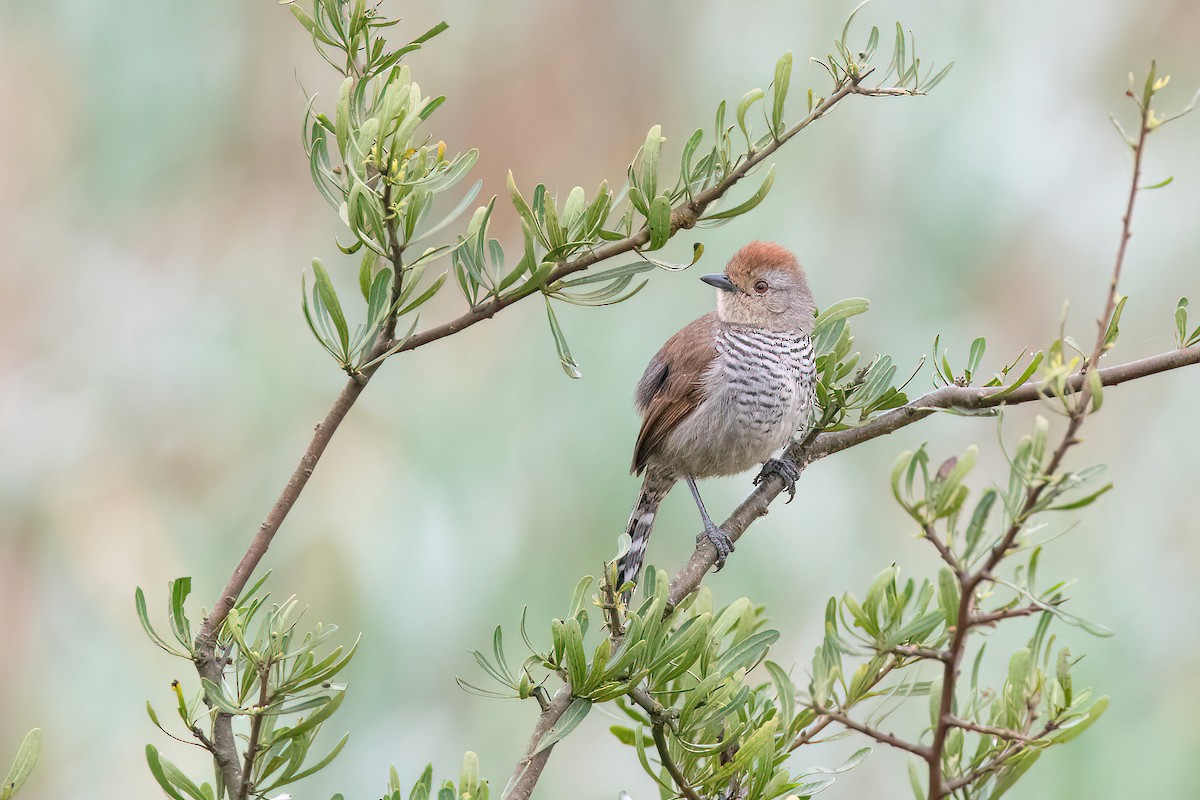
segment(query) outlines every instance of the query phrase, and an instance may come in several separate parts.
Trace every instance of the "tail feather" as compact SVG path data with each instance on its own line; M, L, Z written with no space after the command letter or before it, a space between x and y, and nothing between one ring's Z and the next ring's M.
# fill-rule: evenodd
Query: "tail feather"
M659 504L675 483L675 477L649 469L646 474L639 496L628 523L626 531L632 541L629 550L618 563L618 586L630 582L637 582L645 557L645 552ZM627 603L632 592L625 592L623 598Z

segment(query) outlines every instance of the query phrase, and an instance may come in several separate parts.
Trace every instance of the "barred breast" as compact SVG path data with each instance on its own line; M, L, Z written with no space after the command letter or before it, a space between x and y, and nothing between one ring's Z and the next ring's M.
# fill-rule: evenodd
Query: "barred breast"
M815 370L812 341L806 333L721 324L716 338L717 356L705 377L706 399L674 432L667 447L667 460L681 472L698 478L739 473L760 464L789 442L798 429L812 423Z

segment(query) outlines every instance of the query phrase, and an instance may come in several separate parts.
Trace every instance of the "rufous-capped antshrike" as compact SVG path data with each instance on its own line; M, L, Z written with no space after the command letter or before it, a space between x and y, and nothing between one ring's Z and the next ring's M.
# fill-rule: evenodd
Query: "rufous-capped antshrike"
M769 472L779 473L792 494L797 476L790 464L770 457L812 422L816 379L812 339L815 307L806 276L793 253L776 243L754 242L737 251L723 273L705 275L700 279L718 289L716 311L700 317L671 337L652 359L636 388L636 405L643 418L633 457L632 472L646 476L626 530L632 541L619 566L618 585L637 580L659 503L679 479L686 481L702 516L705 531L697 540L708 539L716 549L718 570L734 548L730 537L711 520L698 491L695 479L739 473L765 462L756 484Z

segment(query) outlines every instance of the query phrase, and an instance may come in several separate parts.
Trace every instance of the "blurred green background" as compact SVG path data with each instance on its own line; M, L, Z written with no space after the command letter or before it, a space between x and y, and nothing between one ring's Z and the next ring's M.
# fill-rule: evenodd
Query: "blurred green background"
M409 784L429 759L447 776L469 748L499 790L523 748L537 708L466 696L452 677L479 677L467 651L487 643L494 625L563 614L575 581L611 555L637 489L626 468L637 425L629 397L644 364L668 334L712 306L712 290L696 281L751 238L777 239L800 254L821 304L866 295L875 307L855 324L859 348L914 366L939 332L961 362L974 335L988 337L987 370L1051 339L1067 298L1075 337L1090 340L1117 242L1129 160L1105 113L1126 108L1127 71L1144 73L1152 57L1175 78L1163 103L1182 107L1200 81L1200 6L1194 2L878 1L862 17L887 32L898 18L916 33L922 57L958 65L929 98L852 99L780 152L776 188L758 211L719 230L681 234L667 253L683 258L698 239L707 253L694 271L657 275L636 299L613 308L559 311L584 380L565 379L536 299L455 337L390 362L345 423L268 556L276 596L299 594L310 615L364 636L344 706L326 733L352 731L349 745L330 769L293 789L296 798L378 797L392 761ZM141 748L150 740L193 774L205 774L203 753L164 740L141 710L147 698L169 709L171 678L194 679L187 665L158 651L141 634L131 600L139 583L161 609L168 578L194 575L199 603L211 603L344 378L307 332L299 307L299 272L318 254L348 290L357 267L332 246L342 227L311 186L300 145L301 83L330 97L331 75L287 11L270 2L43 1L0 5L0 150L0 505L0 760L7 762L28 727L46 728L45 751L25 794L32 798L156 798ZM661 122L673 153L696 126L710 127L716 101L768 83L780 52L795 51L794 100L825 77L804 58L828 51L853 3L568 3L534 0L486 3L384 3L407 39L444 17L452 28L409 62L425 93L449 96L429 130L455 150L478 146L485 195L502 192L509 167L522 187L617 184L650 125ZM1078 525L1048 549L1041 573L1079 580L1071 608L1116 630L1111 640L1060 630L1082 661L1077 680L1114 697L1109 714L1079 742L1043 757L1014 798L1193 797L1200 661L1196 474L1200 474L1199 371L1192 368L1111 391L1072 463L1109 462L1117 490L1075 517L1050 520L1046 535ZM936 458L980 442L976 486L1005 475L993 421L943 417L820 463L804 476L795 504L775 506L710 585L720 603L745 594L767 604L784 635L773 656L803 679L828 595L864 590L874 573L896 561L908 575L933 575L937 561L891 501L886 482L895 454L928 439ZM1123 290L1130 294L1115 362L1173 348L1171 313L1180 294L1200 301L1200 156L1196 116L1152 138L1146 183L1176 175L1174 186L1141 196ZM656 797L656 791L597 714L555 752L539 797ZM827 797L909 797L903 756L879 749ZM686 493L674 493L659 518L650 560L669 569L684 560L699 524ZM749 490L749 477L709 482L705 495L714 513L730 510ZM452 284L423 313L426 324L458 314L463 304ZM807 763L833 765L854 745L842 741L804 754ZM1009 436L1028 429L1032 410L1007 416ZM495 232L512 244L515 218L506 207ZM995 643L999 669L1022 629Z

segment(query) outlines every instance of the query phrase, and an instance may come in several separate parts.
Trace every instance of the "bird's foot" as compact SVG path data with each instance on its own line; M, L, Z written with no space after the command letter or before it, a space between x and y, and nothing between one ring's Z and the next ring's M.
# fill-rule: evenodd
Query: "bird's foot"
M705 531L696 538L699 543L706 540L711 543L716 551L716 571L720 571L724 566L727 558L735 549L733 542L729 535L714 524L708 523L705 527Z
M800 476L800 469L789 459L778 459L772 458L765 462L762 469L753 481L754 485L758 485L768 476L772 474L778 475L784 481L784 487L789 495L788 504L794 499L796 492L796 481Z

